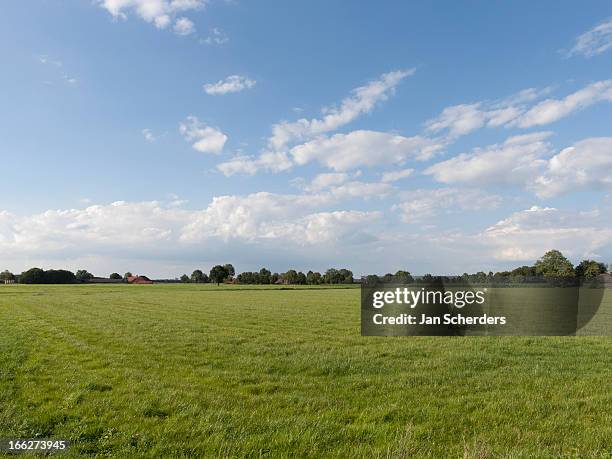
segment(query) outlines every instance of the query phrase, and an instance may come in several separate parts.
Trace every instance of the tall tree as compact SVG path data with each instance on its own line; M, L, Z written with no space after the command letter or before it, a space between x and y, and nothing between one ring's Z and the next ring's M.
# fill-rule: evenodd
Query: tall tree
M551 250L547 252L536 262L535 267L536 273L548 278L570 278L575 276L573 265L559 250Z
M190 277L185 274L184 274L180 277L180 281L183 283L189 283L190 281Z
M227 268L224 266L218 265L216 265L211 269L209 278L218 285L224 281L229 275Z
M225 277L234 277L235 275L235 270L232 264L226 264L222 267L224 267L227 273L227 276Z
M191 276L191 282L196 283L203 283L204 281L204 273L199 269L195 269L197 270L194 270Z
M114 280L118 280L122 279L122 276L119 274L115 272L110 275L109 278Z
M592 260L583 260L575 267L576 276L583 279L590 279L607 272L607 268L605 264Z

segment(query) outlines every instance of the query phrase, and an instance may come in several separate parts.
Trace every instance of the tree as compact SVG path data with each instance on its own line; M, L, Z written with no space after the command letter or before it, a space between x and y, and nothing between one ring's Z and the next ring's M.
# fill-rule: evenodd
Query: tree
M326 272L323 277L325 283L330 284L335 284L340 282L341 278L340 279L340 274L338 270L333 268L329 268Z
M302 272L301 271L297 273L297 278L296 283L300 285L305 285L307 280L306 277L306 275Z
M231 278L235 276L235 270L232 264L226 264L222 267L224 267L227 273L227 276L225 277L229 277Z
M86 282L94 277L93 274L90 273L86 270L78 270L75 275L76 279L77 280L81 282Z
M570 278L575 276L574 268L570 261L558 250L550 250L543 255L535 264L535 270L538 275L542 275L547 278Z
M197 270L194 270L191 276L191 282L196 283L201 283L205 282L204 278L205 274L199 269L195 269Z
M126 282L128 282L128 278L133 276L131 272L126 272L123 277L123 281Z
M352 284L354 280L352 271L351 271L347 269L340 269L338 273L340 278L340 282L346 284Z
M280 278L280 275L278 273L274 273L271 275L270 282L271 284L275 284Z
M282 277L287 283L292 284L296 284L298 280L298 274L295 270L291 269L286 272L286 273L282 275Z
M576 276L582 279L590 279L607 272L606 264L591 260L583 260L576 266L575 270Z
M69 271L65 270L46 270L44 273L44 283L49 284L64 284L73 283L77 280L75 274Z
M23 284L40 284L44 283L45 278L43 269L38 268L32 268L20 274L19 278L19 282Z
M267 269L265 268L261 268L259 272L259 283L264 284L270 284L271 282L271 272Z
M180 277L180 281L183 283L189 283L190 281L190 277L185 274L184 274Z
M320 273L318 272L308 271L307 275L306 276L306 283L310 285L317 285L321 283L322 277Z
M0 274L0 281L4 282L5 281L14 281L15 279L15 275L9 271L7 270L6 270L1 273Z
M209 278L218 285L224 281L229 275L228 271L226 267L226 266L216 265L211 269Z
M115 272L110 275L109 278L114 280L118 280L122 279L122 276L119 274Z
M396 282L403 283L412 283L414 280L410 273L407 271L398 270L394 275Z

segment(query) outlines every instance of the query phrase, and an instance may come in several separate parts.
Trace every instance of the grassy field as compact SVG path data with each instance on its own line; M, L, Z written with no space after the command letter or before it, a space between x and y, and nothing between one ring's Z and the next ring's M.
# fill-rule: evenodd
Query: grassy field
M175 285L133 286L13 286L0 286L0 438L23 437L67 438L74 442L67 456L87 454L156 457L262 456L379 457L610 457L612 453L612 338L563 338L478 337L474 338L368 338L359 336L359 289L273 289L221 286Z

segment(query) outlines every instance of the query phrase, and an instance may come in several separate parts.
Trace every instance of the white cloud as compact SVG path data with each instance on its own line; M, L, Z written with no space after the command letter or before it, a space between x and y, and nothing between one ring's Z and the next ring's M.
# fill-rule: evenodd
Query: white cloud
M491 247L491 253L493 257L500 260L515 261L532 261L540 257L547 251L553 249L561 250L565 255L575 259L594 256L598 250L605 246L609 246L612 239L612 225L609 217L605 217L597 210L589 212L571 212L563 211L553 208L543 208L535 206L529 209L515 213L487 229L475 237L481 244Z
M592 57L603 53L608 50L612 49L612 17L594 27L590 30L577 37L575 44L567 54L568 58L578 54L587 57Z
M217 129L209 126L202 122L196 116L188 116L185 121L180 124L179 131L187 141L194 141L192 147L199 152L217 154L221 153L228 138L224 133Z
M403 201L392 208L399 211L403 221L407 223L415 223L435 216L443 211L447 213L469 211L475 211L490 210L498 207L501 202L501 197L480 190L474 189L440 188L438 189L419 189L402 193Z
M315 190L319 190L342 184L350 179L349 174L343 173L321 173L316 176L312 181L308 189Z
M442 147L430 139L418 136L410 137L373 131L359 130L344 134L336 134L330 137L323 136L292 148L289 152L296 164L302 165L315 161L326 167L339 171L345 171L365 166L374 166L394 164L401 164L409 159L426 159Z
M209 36L202 40L200 40L200 43L210 45L221 45L226 44L229 40L229 38L223 30L216 27L211 29Z
M537 132L530 134L510 137L501 145L496 144L483 148L477 148L471 153L464 153L452 158L433 165L425 170L425 174L433 176L436 181L449 184L458 183L467 183L472 185L499 184L515 184L522 185L537 175L546 162L543 157L551 152L551 145L545 140L552 134L548 132Z
M98 4L109 12L115 19L126 19L130 13L134 13L146 22L154 24L158 28L163 29L169 26L173 18L177 13L202 9L206 6L208 0L99 0ZM188 19L183 17L176 20L174 28L177 33L183 35L193 32L193 23Z
M527 104L550 92L552 88L548 87L541 90L530 88L521 91L509 97L495 101L488 101L457 105L444 108L438 116L425 122L426 131L436 133L444 131L450 140L470 133L484 127L496 127L508 125L521 116L527 109Z
M320 119L310 119L303 118L293 122L283 122L276 124L272 127L272 135L268 141L269 147L275 151L283 150L288 144L305 140L327 132L333 131L351 122L359 116L371 112L378 102L386 100L393 92L396 86L405 78L415 73L414 69L403 71L396 71L384 74L380 78L353 90L351 95L343 100L339 107L328 107L323 110L324 116Z
M195 32L195 27L192 21L185 17L179 17L175 22L173 29L175 33L182 36L186 36L191 34Z
M210 95L223 95L223 94L239 92L253 87L257 82L245 76L236 75L232 75L215 83L210 83L203 86L205 92Z
M524 128L548 124L567 116L573 112L583 109L591 105L601 101L612 101L612 80L606 80L594 83L561 99L548 99L541 102L530 109L519 118L514 120L511 124Z
M384 183L389 183L397 181L410 176L414 174L414 169L409 168L405 169L401 169L383 173L381 180Z
M146 141L150 142L151 143L155 142L158 138L153 132L151 129L146 128L141 131Z
M566 148L549 160L543 174L536 178L533 188L540 197L552 197L563 193L587 190L612 190L612 137L603 137L601 138L591 138L580 141L570 147Z

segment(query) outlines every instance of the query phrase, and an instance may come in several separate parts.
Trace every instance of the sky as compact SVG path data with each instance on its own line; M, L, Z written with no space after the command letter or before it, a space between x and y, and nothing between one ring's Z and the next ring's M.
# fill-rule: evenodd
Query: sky
M357 275L407 270L415 274L449 274L506 269L532 263L549 249L557 248L575 263L586 257L612 263L612 4L608 1L585 2L402 2L194 0L10 0L3 3L0 19L0 164L0 268L20 272L31 267L85 269L101 276L123 271L172 278L220 263L233 263L238 272L266 267L276 272L347 267Z

